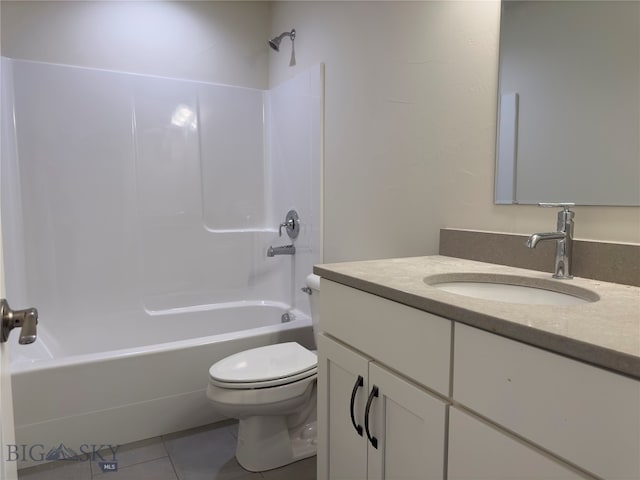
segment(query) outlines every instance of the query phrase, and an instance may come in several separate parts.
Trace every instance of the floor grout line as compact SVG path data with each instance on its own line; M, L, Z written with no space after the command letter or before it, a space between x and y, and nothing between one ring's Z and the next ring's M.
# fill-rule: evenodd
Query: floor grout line
M167 456L174 472L174 473L176 480L180 480L177 469L176 469L174 461L170 454L164 439L162 436L162 443L164 448L167 453Z

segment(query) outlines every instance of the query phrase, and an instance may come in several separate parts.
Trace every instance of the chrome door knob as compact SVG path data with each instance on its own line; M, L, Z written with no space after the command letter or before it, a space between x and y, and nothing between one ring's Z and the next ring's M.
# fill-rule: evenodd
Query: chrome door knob
M21 344L29 344L36 341L37 335L38 311L34 308L30 308L22 310L12 310L9 305L6 299L0 299L0 315L1 323L0 342L7 342L10 331L17 327L21 327L19 342Z

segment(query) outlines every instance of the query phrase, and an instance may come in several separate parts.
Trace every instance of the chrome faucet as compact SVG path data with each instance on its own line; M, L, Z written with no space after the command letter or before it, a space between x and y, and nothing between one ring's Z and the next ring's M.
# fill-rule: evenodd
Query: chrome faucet
M291 244L283 246L276 247L270 246L267 251L267 257L273 257L277 255L294 255L296 251L295 245Z
M298 214L295 210L291 210L286 214L285 222L280 224L278 231L280 238L282 234L283 227L288 235L293 241L297 237L300 231L300 222ZM294 244L287 245L277 247L269 246L267 253L267 257L273 257L277 255L294 255L296 251Z
M539 242L547 240L556 240L556 246L555 265L553 278L562 279L572 279L571 270L573 239L574 223L573 219L576 214L568 208L576 205L573 203L538 203L542 207L561 207L562 209L557 216L557 232L535 233L530 236L526 242L527 248L535 248Z

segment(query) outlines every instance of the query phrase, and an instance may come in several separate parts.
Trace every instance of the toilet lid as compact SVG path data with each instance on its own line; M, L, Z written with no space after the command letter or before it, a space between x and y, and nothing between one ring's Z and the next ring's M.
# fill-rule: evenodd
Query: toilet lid
M261 347L244 351L225 358L211 366L209 370L209 376L216 383L234 384L239 383L245 384L259 382L270 382L274 380L293 380L307 377L315 372L317 364L317 356L313 353L295 342L290 342Z

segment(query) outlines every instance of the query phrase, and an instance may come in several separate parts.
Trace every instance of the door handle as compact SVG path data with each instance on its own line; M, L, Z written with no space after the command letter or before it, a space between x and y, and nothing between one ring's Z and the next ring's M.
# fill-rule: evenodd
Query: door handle
M378 388L375 384L372 389L368 398L365 410L365 429L367 437L374 448L378 449L378 441L376 437L371 435L369 424L370 409L374 398L378 398L379 394Z
M38 322L38 314L37 309L32 308L21 310L12 310L9 305L6 299L0 299L0 317L1 321L0 338L0 344L7 341L11 330L17 327L21 327L19 342L21 344L29 344L35 342L37 337L37 333L36 326Z
M352 424L359 436L363 436L363 431L362 426L356 423L354 411L355 400L358 388L362 388L364 384L363 377L359 374L351 394L350 407L350 415Z

